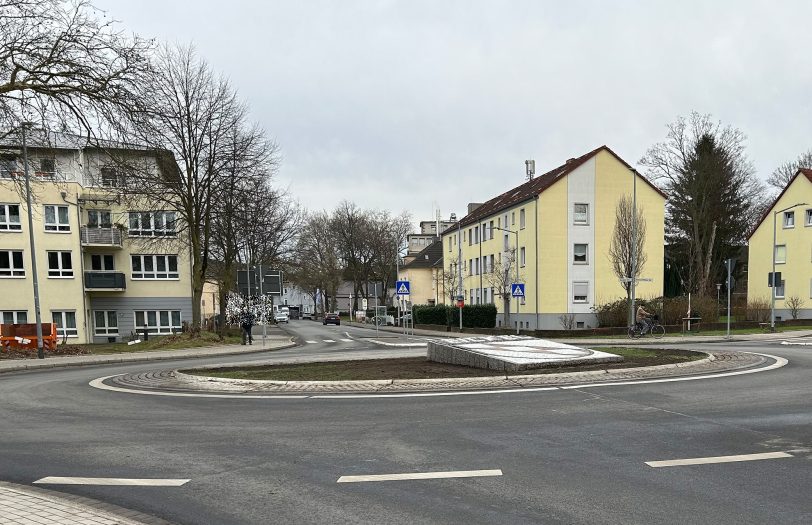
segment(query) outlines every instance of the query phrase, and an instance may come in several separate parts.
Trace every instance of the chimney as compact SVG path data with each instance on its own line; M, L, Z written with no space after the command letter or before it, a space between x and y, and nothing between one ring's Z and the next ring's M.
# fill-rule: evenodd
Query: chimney
M469 203L467 209L467 213L470 214L472 213L484 203Z

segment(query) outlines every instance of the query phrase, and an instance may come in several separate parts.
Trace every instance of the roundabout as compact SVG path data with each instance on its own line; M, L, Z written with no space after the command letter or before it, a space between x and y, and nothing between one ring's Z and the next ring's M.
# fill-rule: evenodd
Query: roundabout
M259 398L278 399L316 399L334 397L382 398L389 397L524 393L572 388L631 385L636 384L702 380L768 371L787 365L787 359L767 354L729 351L709 351L704 358L688 362L655 366L537 374L525 374L456 378L388 379L342 381L286 381L235 379L202 375L207 368L195 369L195 375L179 369L157 370L101 377L91 381L89 386L106 391L134 394L177 397ZM229 365L216 365L208 368L222 370Z

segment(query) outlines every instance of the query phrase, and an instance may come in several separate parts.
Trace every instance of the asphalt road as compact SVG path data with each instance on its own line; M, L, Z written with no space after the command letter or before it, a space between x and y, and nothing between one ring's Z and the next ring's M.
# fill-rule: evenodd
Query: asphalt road
M0 479L27 485L45 476L191 479L181 487L46 486L53 489L103 500L182 524L349 523L647 523L811 523L812 512L812 348L740 344L736 347L788 358L788 366L767 372L687 382L652 383L527 393L347 399L226 399L144 396L91 389L86 383L101 376L150 369L152 363L7 374L0 376ZM347 326L336 327L295 320L286 329L300 339L303 346L267 354L274 357L415 355L420 349L384 348L363 340L375 332ZM341 476L501 469L502 476L351 483L336 483ZM651 461L761 453L786 451L790 457L741 462L653 468L645 463ZM194 361L204 363L262 360L265 354ZM155 363L152 368L190 365L181 361Z

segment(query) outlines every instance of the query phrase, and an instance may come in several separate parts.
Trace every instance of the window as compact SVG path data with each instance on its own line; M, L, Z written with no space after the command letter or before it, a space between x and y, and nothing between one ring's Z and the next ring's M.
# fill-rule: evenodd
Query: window
M45 205L45 230L55 232L70 232L70 227L68 215L68 206L49 205Z
M0 278L17 277L25 277L25 271L23 263L23 252L16 250L2 250L0 253Z
M27 323L27 311L23 310L24 311L4 311L0 312L0 321L4 324L23 324Z
M474 227L474 243L479 243L479 226L475 226L477 227Z
M58 337L78 337L78 332L75 311L52 311L52 316L53 322L56 324L57 332Z
M584 203L575 203L573 211L573 223L576 225L589 225L589 213L588 211L589 205Z
M574 244L573 259L573 264L588 264L588 244Z
M480 262L479 258L478 258L474 260L475 265L474 275L479 275L480 271Z
M135 311L135 327L137 331L146 327L149 334L169 334L181 330L181 312L177 310L167 311L169 310L158 310L154 311L151 310L147 311Z
M573 282L573 303L588 303L589 286L589 282Z
M47 251L48 259L48 276L52 278L66 278L75 276L72 266L71 251Z
M98 311L94 311L94 334L103 336L112 335L118 335L117 316L116 311Z
M111 214L110 210L88 210L88 221L87 226L93 228L109 228L112 226L111 219Z
M511 212L511 225L515 225L516 221L516 216L515 211L513 212Z
M490 255L489 268L489 273L492 273L494 269L494 255L492 254Z
M812 209L807 209L805 213L805 225L808 226L812 226Z
M794 228L795 222L795 211L789 211L785 212L784 211L783 226L785 228Z
M520 250L520 267L524 267L526 263L526 256L525 247L521 247Z
M17 204L0 204L0 231L21 231L20 210L20 206Z
M159 211L155 212L129 212L129 236L136 236L153 237L156 236L176 236L176 216L175 212L169 211Z
M179 275L177 265L177 255L131 255L132 271L132 279L178 279Z
M115 167L103 167L100 169L101 181L101 185L105 187L117 187L121 185L121 182L118 171Z
M91 270L96 271L114 271L114 259L113 255L105 254L92 254L91 257Z
M40 176L54 176L56 173L56 163L54 158L41 158L39 162L39 169L36 174Z
M775 260L776 264L782 264L786 262L786 245L775 245Z
M452 237L449 237L448 240L448 251L451 252L452 250Z
M504 234L504 251L508 251L509 249L509 236L508 234Z
M520 209L520 229L524 229L525 227L526 222L525 215L525 209L521 208L523 209Z
M774 288L776 298L784 298L785 292L785 280L781 280L779 285L778 286Z
M0 178L11 178L20 171L17 161L16 157L12 155L0 155Z

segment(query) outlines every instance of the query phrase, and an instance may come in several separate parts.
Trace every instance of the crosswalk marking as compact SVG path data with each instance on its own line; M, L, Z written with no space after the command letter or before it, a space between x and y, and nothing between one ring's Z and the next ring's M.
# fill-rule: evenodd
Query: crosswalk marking
M323 342L328 343L332 343L336 341L329 339L325 339L327 340L323 340Z
M351 339L340 339L340 341L345 342L353 342L353 340Z
M306 343L313 344L317 343L318 341L311 340L307 340Z

